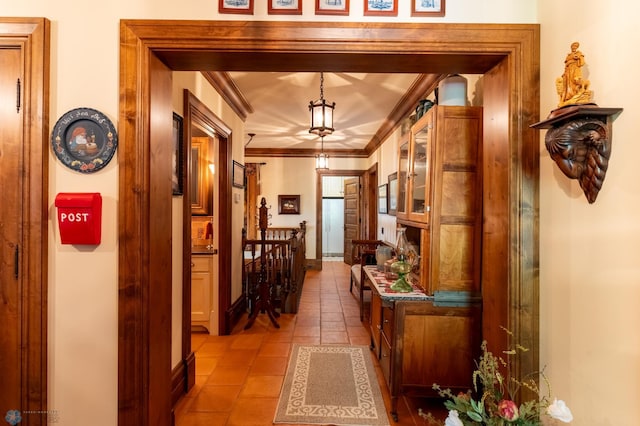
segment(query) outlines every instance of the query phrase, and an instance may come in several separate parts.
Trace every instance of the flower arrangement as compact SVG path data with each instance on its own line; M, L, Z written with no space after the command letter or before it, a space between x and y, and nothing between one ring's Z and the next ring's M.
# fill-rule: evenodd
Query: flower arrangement
M543 371L529 374L522 381L510 376L510 359L520 351L525 353L528 349L518 345L511 349L504 352L506 359L496 356L487 349L487 342L483 341L481 347L482 353L476 364L476 369L473 374L473 382L474 390L454 395L450 389L443 389L435 383L433 387L442 397L448 398L444 404L449 411L444 426L475 426L479 425L496 426L507 426L511 425L526 426L538 426L542 424L540 418L543 414L566 423L572 422L573 418L571 411L562 400L550 399L551 387ZM534 400L524 401L519 407L514 401L522 386L539 396ZM442 424L430 414L419 410L419 415L431 424ZM548 394L543 396L535 378L539 374L548 389ZM506 377L501 373L501 368L506 369ZM508 330L504 329L507 333L511 334Z

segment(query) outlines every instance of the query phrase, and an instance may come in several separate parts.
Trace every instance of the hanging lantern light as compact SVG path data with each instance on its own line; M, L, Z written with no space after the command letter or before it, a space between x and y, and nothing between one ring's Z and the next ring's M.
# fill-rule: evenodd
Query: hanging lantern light
M323 150L323 144L324 136L321 136L321 153L317 155L316 156L316 169L319 170L328 169L328 155L325 154Z
M330 134L334 132L333 121L333 114L335 107L335 102L330 104L324 99L323 88L324 79L322 71L320 77L320 99L310 102L309 106L309 110L311 114L310 121L311 122L309 132L322 137Z

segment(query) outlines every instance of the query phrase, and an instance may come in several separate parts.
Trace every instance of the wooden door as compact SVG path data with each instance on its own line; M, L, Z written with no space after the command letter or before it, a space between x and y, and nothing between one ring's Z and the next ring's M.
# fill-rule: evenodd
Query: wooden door
M352 240L359 239L360 235L361 212L360 209L360 177L345 179L344 184L344 262L348 264L352 264Z
M23 142L21 134L22 108L18 108L19 103L17 97L18 80L24 81L21 72L22 53L20 48L1 48L0 53L0 61L3 65L0 74L0 149L0 189L3 200L0 204L0 257L1 261L0 274L0 295L3 305L0 311L0 322L3 330L0 334L0 375L2 382L0 389L0 413L4 414L11 410L21 410L22 379L21 352L23 331L21 321L22 276L20 264L24 248L22 241L22 225L21 171L25 165L22 149Z

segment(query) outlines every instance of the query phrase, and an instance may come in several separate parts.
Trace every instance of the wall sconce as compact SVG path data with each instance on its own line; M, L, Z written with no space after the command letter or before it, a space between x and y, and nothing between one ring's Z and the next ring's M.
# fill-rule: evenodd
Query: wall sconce
M580 43L574 42L571 46L571 51L566 57L564 74L556 80L556 87L559 98L558 109L552 110L547 119L529 126L538 129L549 129L545 137L545 145L551 157L566 176L571 179L577 179L589 203L594 203L604 181L611 152L612 138L612 124L623 108L601 108L592 102L592 92L589 88L589 80L583 79L581 69L584 64L584 56L578 49Z

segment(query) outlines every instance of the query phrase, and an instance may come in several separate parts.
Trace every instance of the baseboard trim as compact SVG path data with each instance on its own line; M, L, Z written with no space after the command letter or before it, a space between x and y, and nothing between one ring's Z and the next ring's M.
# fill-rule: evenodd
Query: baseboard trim
M195 355L192 351L187 357L172 370L171 379L171 387L172 391L171 394L172 406L174 407L181 397L187 393L195 385Z
M246 298L244 294L239 298L237 299L225 313L226 317L226 321L227 329L223 331L225 335L230 334L233 329L247 309L246 302Z

